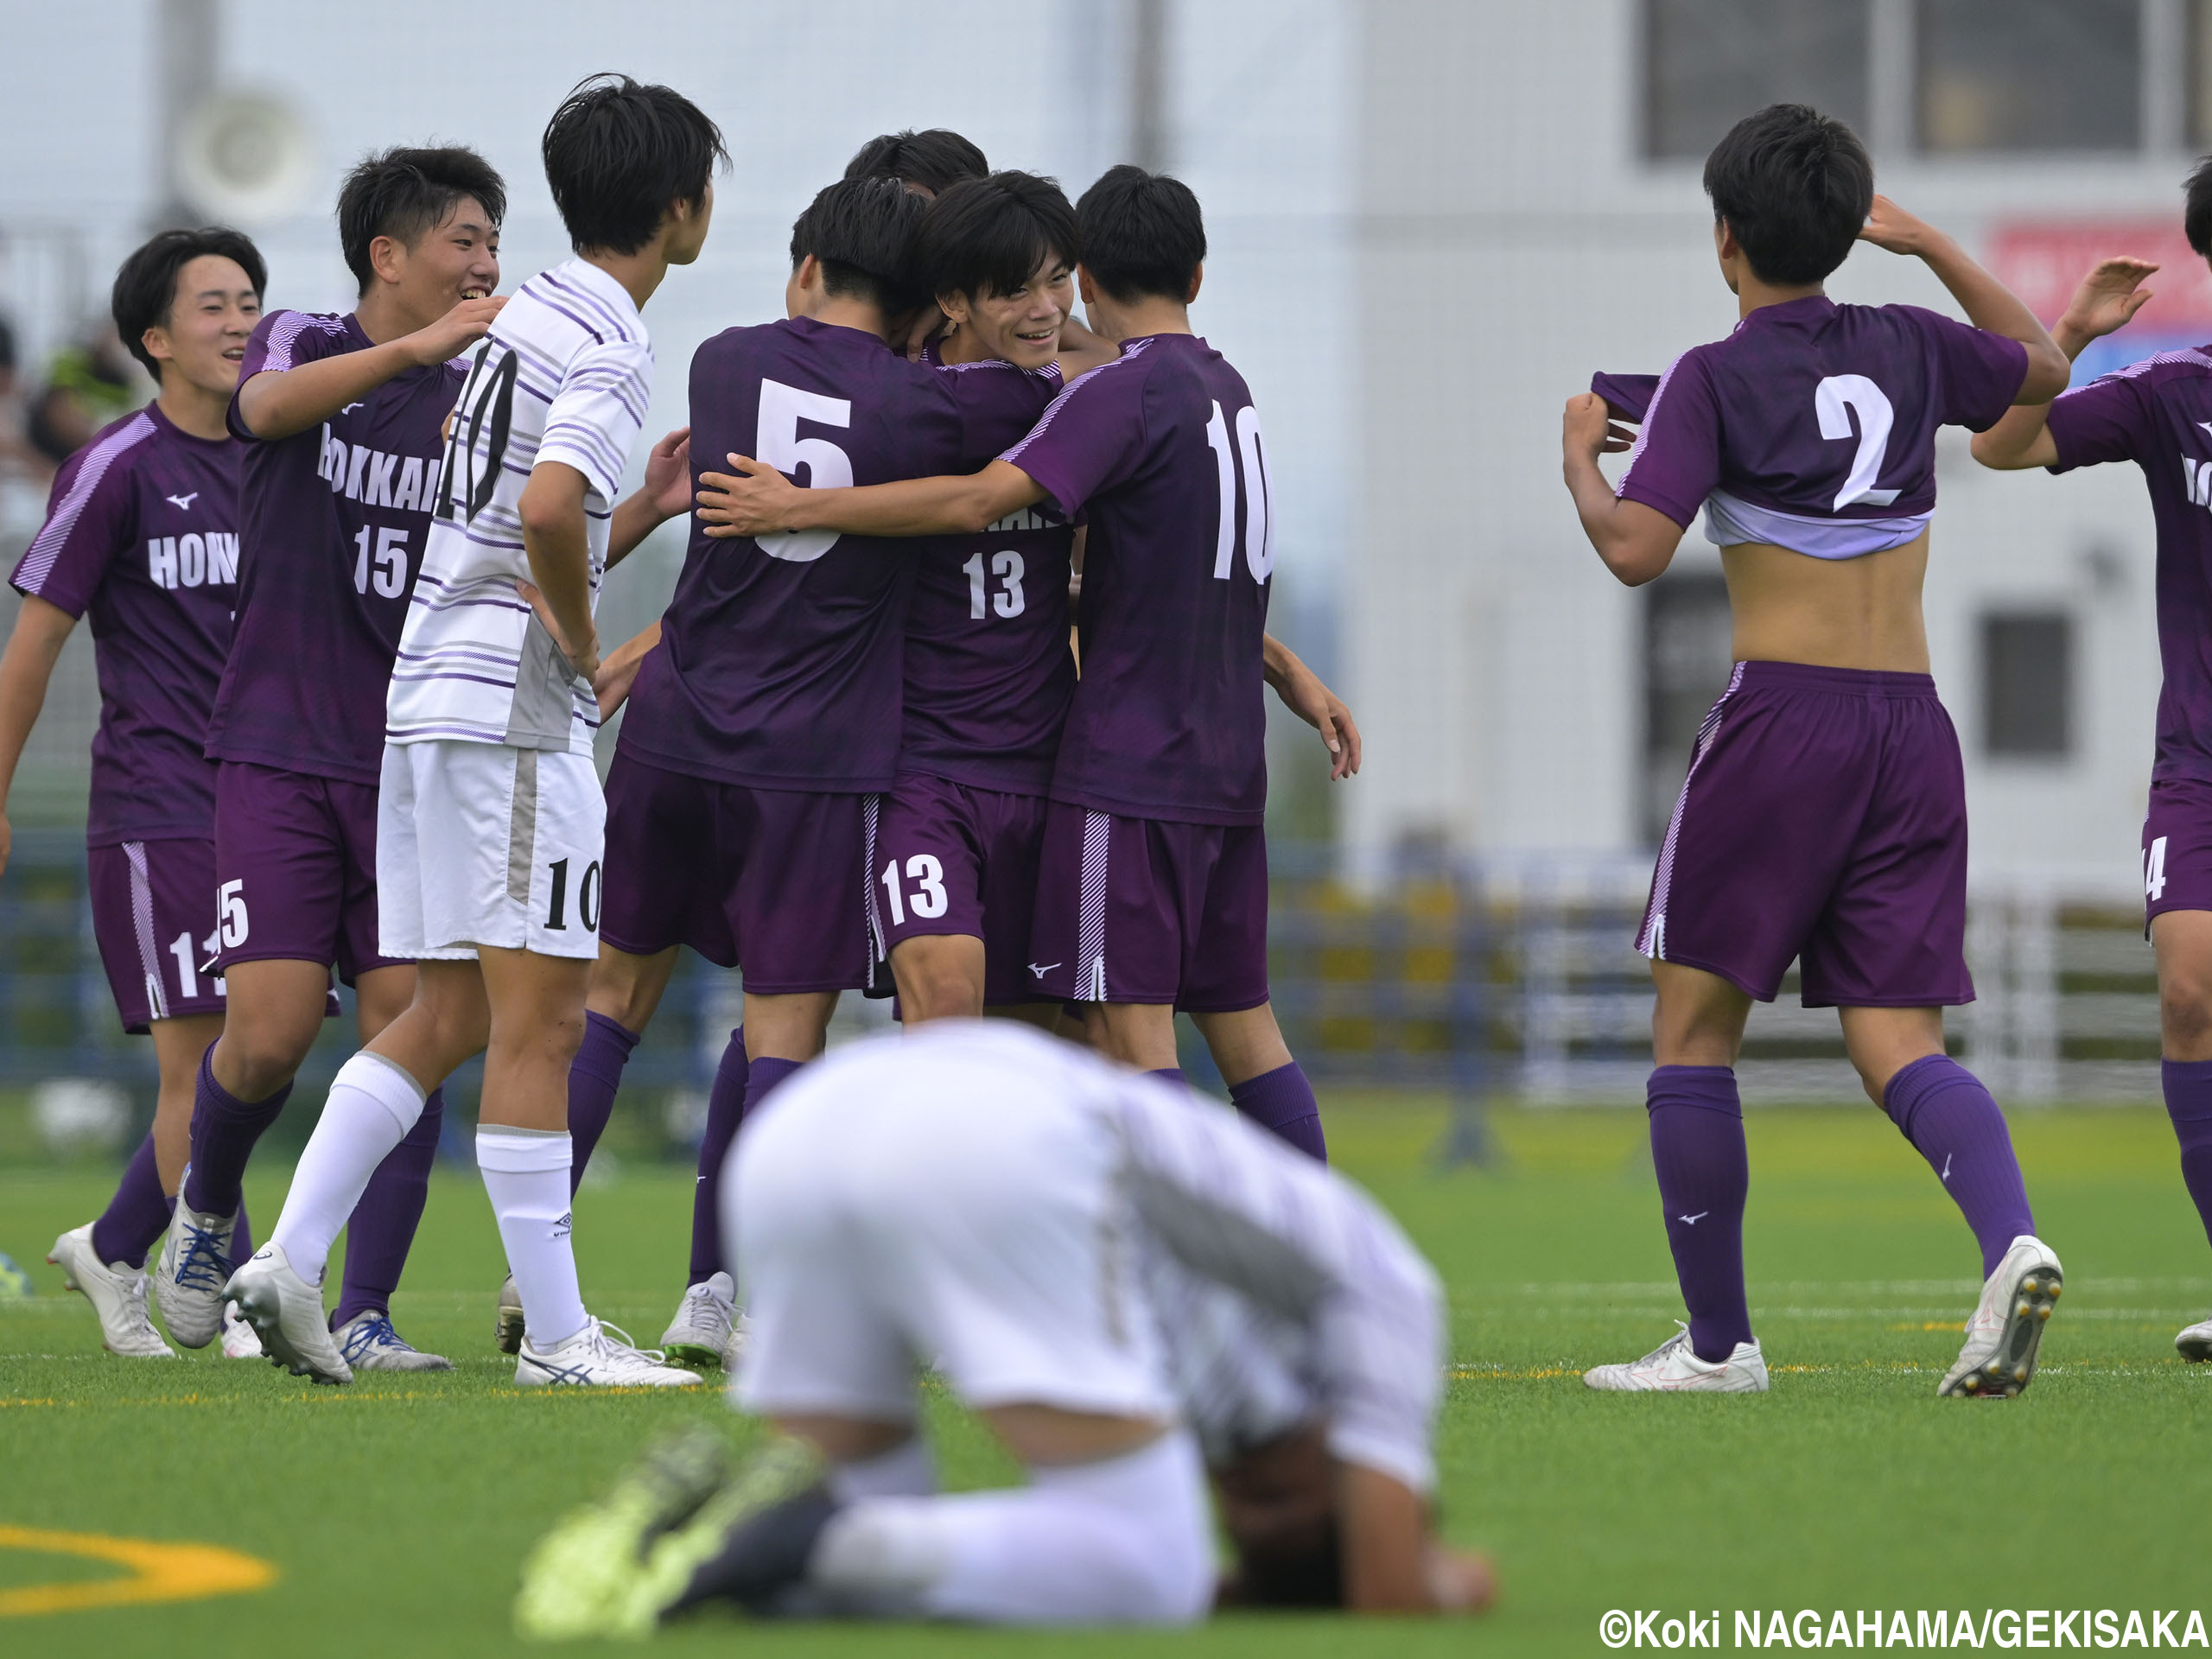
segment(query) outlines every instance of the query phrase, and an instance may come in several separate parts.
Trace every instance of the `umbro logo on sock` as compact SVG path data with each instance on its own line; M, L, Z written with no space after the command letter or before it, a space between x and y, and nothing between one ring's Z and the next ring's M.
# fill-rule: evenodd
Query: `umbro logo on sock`
M565 1212L555 1222L551 1236L556 1238L569 1237L572 1231L572 1211Z
M1677 1217L1686 1224L1694 1226L1697 1221L1707 1215L1710 1211L1700 1211L1694 1215L1686 1215Z

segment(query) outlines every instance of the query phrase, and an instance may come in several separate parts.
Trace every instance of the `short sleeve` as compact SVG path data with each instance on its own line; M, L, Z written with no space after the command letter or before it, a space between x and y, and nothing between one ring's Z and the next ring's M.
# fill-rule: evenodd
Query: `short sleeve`
M1936 312L1909 307L1932 340L1941 376L1942 422L1979 432L1989 429L2013 404L2027 376L2027 348L2017 340L1969 326Z
M1645 417L1660 381L1659 376L1600 372L1593 375L1590 390L1606 403L1610 413L1615 419L1640 423Z
M651 401L652 360L650 347L641 343L619 340L588 347L570 361L547 411L546 426L533 464L557 461L583 474L596 494L609 504L616 499L637 437L642 429Z
M1718 404L1704 360L1694 350L1679 356L1657 381L1616 493L1620 499L1637 501L1657 510L1687 530L1720 479L1720 426Z
M141 413L97 438L69 460L55 480L47 518L11 575L11 585L20 593L42 599L74 617L81 618L118 555L137 538L136 495L130 483L131 451L153 435L152 420Z
M2082 466L2139 459L2152 448L2152 423L2139 376L2124 371L2103 376L2084 386L2061 394L2050 407L2047 424L2059 459L2049 470L2059 474Z
M282 372L301 365L342 353L349 348L343 319L299 311L280 310L265 314L250 336L240 366L239 390L254 376L264 372ZM235 391L227 410L226 423L232 436L247 442L259 442L240 416L238 394Z
M1125 480L1136 467L1145 445L1144 395L1146 381L1141 354L1133 353L1086 372L1052 401L1030 432L998 457L1025 471L1046 493L1065 516L1072 518L1092 496Z

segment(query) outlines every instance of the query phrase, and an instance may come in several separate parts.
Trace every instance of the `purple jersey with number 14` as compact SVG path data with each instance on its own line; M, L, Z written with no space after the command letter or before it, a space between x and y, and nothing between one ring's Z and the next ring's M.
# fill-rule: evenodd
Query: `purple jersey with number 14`
M1231 826L1262 823L1266 796L1262 654L1273 555L1270 497L1258 418L1243 377L1199 336L1160 334L1122 341L1121 356L1081 377L1050 406L1033 430L1001 457L1034 479L1065 516L1089 518L1079 621L1082 666L1051 790L1052 800L1124 817Z
M466 365L448 363L402 372L317 425L281 440L255 440L232 401L230 427L245 443L239 583L234 641L209 728L210 757L375 786L378 781L385 741L385 693L437 495L445 424L465 376ZM239 382L369 346L355 318L278 310L266 315L250 338Z

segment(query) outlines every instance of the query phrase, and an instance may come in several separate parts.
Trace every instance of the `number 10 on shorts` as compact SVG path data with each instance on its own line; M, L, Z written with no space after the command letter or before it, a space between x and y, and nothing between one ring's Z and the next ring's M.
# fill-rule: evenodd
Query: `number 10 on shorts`
M2154 903L2161 899L2166 883L2165 866L2168 836L2160 836L2154 839L2145 851L2144 868L2144 889L2146 899Z

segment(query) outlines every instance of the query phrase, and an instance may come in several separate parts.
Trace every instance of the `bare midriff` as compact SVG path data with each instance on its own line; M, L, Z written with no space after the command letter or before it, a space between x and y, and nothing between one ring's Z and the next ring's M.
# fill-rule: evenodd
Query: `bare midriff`
M1732 654L1737 661L1779 661L1849 669L1926 674L1930 667L1921 601L1929 541L1926 531L1903 546L1844 560L1822 560L1770 543L1742 543L1721 549L1732 615Z

